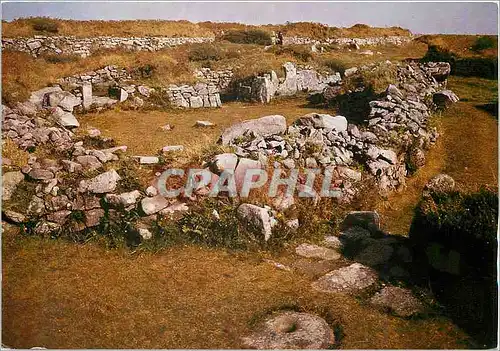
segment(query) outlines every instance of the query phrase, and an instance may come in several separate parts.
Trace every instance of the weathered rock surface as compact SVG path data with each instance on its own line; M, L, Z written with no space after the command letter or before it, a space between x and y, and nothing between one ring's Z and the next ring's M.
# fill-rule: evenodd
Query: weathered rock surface
M247 134L263 136L275 134L281 134L285 133L287 127L285 117L278 115L271 115L252 120L243 121L243 122L235 124L224 131L221 137L221 141L223 145L228 145L238 138L243 137Z
M24 176L21 172L17 171L12 171L14 172L7 172L2 175L2 181L3 193L2 197L3 201L8 201L19 184L20 183L24 180Z
M169 202L166 198L161 195L158 195L153 197L145 198L141 201L141 207L143 211L146 215L151 215L156 213L162 210L168 206Z
M255 205L249 204L242 204L238 207L237 212L238 217L251 231L252 229L260 231L264 237L265 241L269 240L272 234L272 228L275 223L269 213L268 209L260 207Z
M79 188L79 192L86 192L86 191L98 194L103 193L113 192L116 188L118 182L121 178L117 172L113 169L88 180L84 180L80 181Z
M336 251L331 249L315 245L307 244L301 244L296 248L295 252L300 256L308 258L316 258L324 260L336 260L340 258L340 254Z
M326 349L332 346L335 342L334 334L327 322L318 316L305 313L295 312L283 312L277 315L269 317L263 324L259 331L248 337L242 338L246 347L258 349Z
M414 315L422 313L425 311L425 307L413 294L410 290L402 288L390 286L385 287L370 299L370 303L375 306L379 307L392 313L400 317L410 317Z
M312 284L312 287L316 290L329 293L340 293L353 294L362 291L362 290L371 286L377 282L378 277L376 271L359 263L355 263L351 265L331 272L322 277Z

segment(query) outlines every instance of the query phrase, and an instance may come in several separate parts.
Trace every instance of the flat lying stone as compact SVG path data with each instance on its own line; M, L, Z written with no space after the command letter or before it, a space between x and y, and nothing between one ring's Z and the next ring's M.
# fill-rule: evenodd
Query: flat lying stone
M159 157L153 156L135 156L135 158L137 158L139 163L142 164L158 164L159 162Z
M162 148L162 152L167 152L180 151L184 150L184 146L182 145L172 145L170 146L165 146Z
M313 289L323 292L330 293L339 293L354 294L372 285L376 282L378 277L376 271L359 263L354 263L352 265L335 270L322 277L312 284Z
M310 258L316 258L324 260L336 260L340 258L340 254L337 252L331 249L315 245L307 244L304 243L298 246L295 251L298 255L303 257Z
M400 317L408 317L425 312L425 307L421 301L416 298L411 291L412 290L391 286L384 287L384 288L370 299L370 303L375 306L385 309Z
M9 210L4 210L3 212L3 216L7 219L14 223L21 223L25 222L27 218L26 217L24 214Z
M209 121L196 121L195 126L198 127L211 127L215 126L215 124Z
M390 246L375 240L362 250L359 254L355 256L354 260L363 264L370 266L375 266L387 263L391 259L394 249Z
M246 347L258 349L324 349L328 348L334 344L335 338L332 330L326 321L318 316L306 313L294 312L283 312L276 316L272 316L266 320L260 330L248 337L242 338Z

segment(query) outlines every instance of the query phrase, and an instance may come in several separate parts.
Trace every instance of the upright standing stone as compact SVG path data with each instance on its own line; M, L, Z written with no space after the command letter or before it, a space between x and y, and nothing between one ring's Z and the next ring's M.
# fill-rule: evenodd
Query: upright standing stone
M83 103L82 104L85 110L86 109L90 108L90 107L92 103L92 84L88 82L84 82L81 88L82 92Z

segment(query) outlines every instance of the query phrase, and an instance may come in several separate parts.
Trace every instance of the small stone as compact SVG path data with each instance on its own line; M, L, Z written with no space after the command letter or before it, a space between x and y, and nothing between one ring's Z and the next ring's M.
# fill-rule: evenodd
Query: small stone
M174 128L169 124L167 124L163 126L162 125L161 130L166 131L170 131Z
M139 235L140 235L143 240L148 240L152 239L153 235L151 231L149 229L143 228L138 228Z
M327 236L324 238L323 245L325 246L332 249L337 250L341 250L343 247L343 245L341 241L338 237L334 236Z
M185 203L179 202L177 202L161 210L160 213L163 215L167 215L171 216L180 213L185 212L189 210L189 208Z
M145 191L146 195L152 197L157 195L158 194L158 190L153 186L149 186Z
M209 121L196 121L195 126L198 127L211 127L215 126L215 124Z
M142 164L158 164L159 162L159 157L153 156L135 156L133 157L137 158L139 163Z
M54 174L51 171L39 168L34 168L36 169L33 169L28 173L29 177L30 177L35 180L45 180L54 178Z
M160 195L158 195L153 197L145 198L141 201L141 207L143 211L146 215L151 215L156 213L162 210L168 206L169 204L168 200L164 197Z
M95 209L89 210L85 212L85 225L88 227L94 227L99 225L101 221L105 214L104 210L99 208L100 209Z
M172 145L170 146L165 146L162 148L162 152L173 152L180 151L184 150L184 146L182 145Z
M81 165L84 169L91 171L101 168L103 166L101 162L97 159L97 157L90 155L84 155L82 156L77 156L76 158L76 162Z

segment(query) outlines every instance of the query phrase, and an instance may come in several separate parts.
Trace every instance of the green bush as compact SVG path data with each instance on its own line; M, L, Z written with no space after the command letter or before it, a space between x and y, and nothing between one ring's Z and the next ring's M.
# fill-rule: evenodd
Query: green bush
M458 191L442 194L431 194L431 198L424 200L418 209L413 222L410 237L418 248L424 248L431 242L435 242L449 249L459 252L464 261L474 273L483 276L495 275L496 269L496 246L498 207L498 194L482 188L479 192L471 194L464 194Z
M52 33L57 33L58 31L58 26L57 22L48 18L42 18L35 18L31 19L31 23L32 27L35 31L45 32Z
M494 48L497 46L497 41L493 38L489 36L482 36L478 38L477 37L476 41L472 47L472 50L477 52L483 50L487 49Z
M334 59L327 59L322 62L323 67L324 66L334 72L338 72L343 76L346 69L349 68L346 64L341 61Z
M307 62L313 58L313 55L309 46L305 45L290 45L286 46L274 46L272 52L277 55L290 55L300 61Z
M221 39L234 43L243 44L272 45L272 42L270 34L262 30L254 29L249 30L233 30L226 33Z
M78 61L80 58L76 55L69 55L55 54L52 54L44 56L45 61L52 64L69 63Z
M199 44L192 46L188 54L188 59L193 62L206 61L218 61L222 59L224 55L220 48L212 44Z
M429 45L428 50L425 55L422 59L423 62L447 62L451 63L455 62L456 58L456 55L448 50L439 46L435 45Z
M410 239L414 246L413 275L417 282L430 287L438 301L445 306L445 310L454 321L474 338L477 344L474 348L491 348L496 345L497 329L497 279L496 275L498 196L496 192L482 188L478 193L466 194L457 191L441 194L433 194L422 202L416 212L410 231Z

